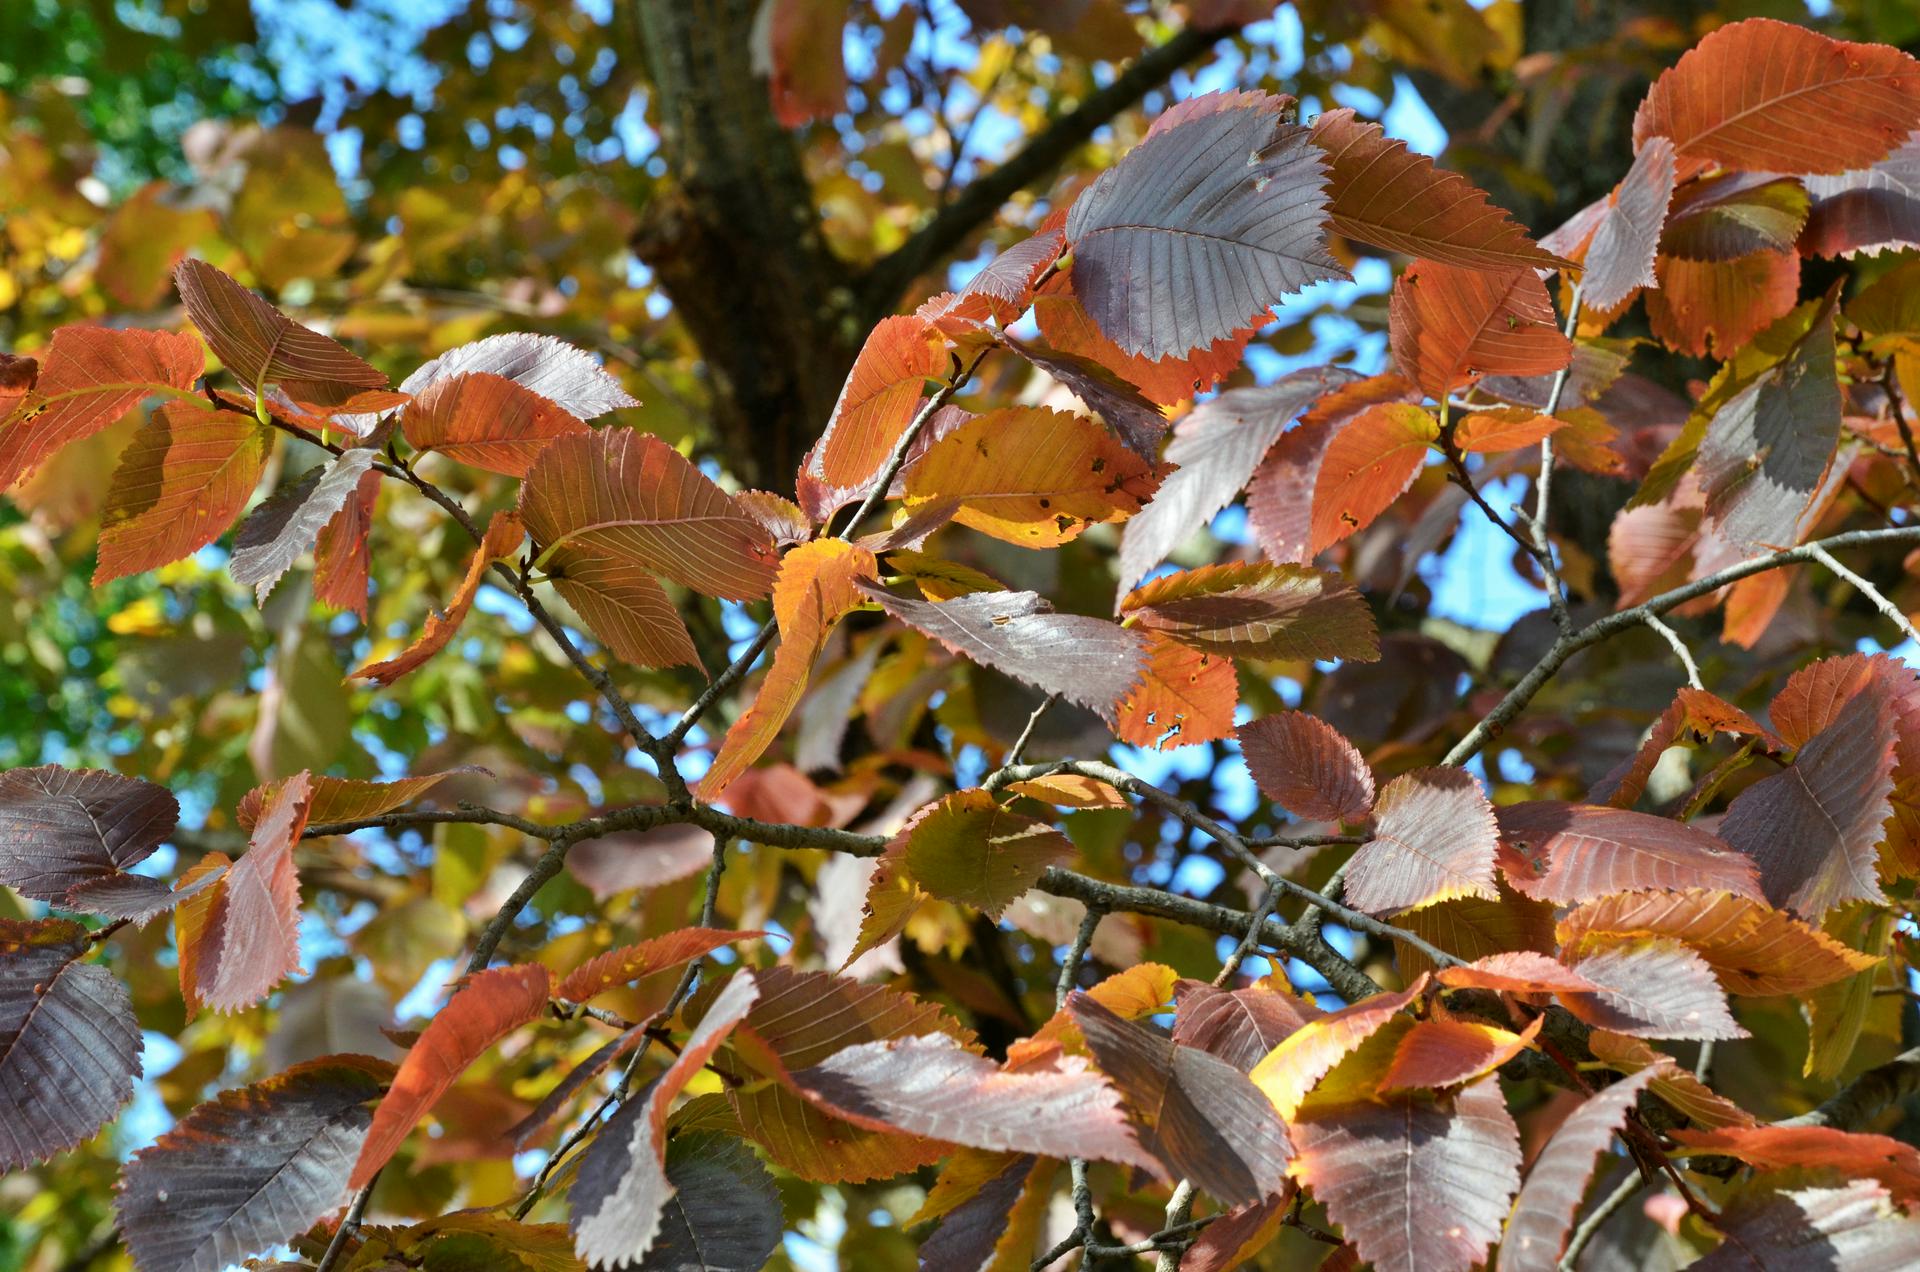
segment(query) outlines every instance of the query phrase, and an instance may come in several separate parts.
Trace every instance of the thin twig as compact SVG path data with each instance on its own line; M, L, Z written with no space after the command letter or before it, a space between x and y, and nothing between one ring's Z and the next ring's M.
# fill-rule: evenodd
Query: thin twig
M1843 564L1822 546L1811 545L1810 556L1859 591L1872 605L1901 629L1908 639L1920 644L1920 633L1906 615L1872 583Z
M1531 521L1531 532L1536 551L1545 579L1550 610L1562 634L1572 632L1573 624L1563 585L1554 562L1549 534L1550 497L1554 457L1552 437L1549 433L1540 443L1540 467L1536 485L1535 511ZM1555 373L1543 414L1553 416L1557 411L1570 376L1572 361L1570 356L1569 363ZM1576 282L1572 288L1562 332L1570 342L1577 328L1581 305L1581 283Z
M1698 667L1689 649L1675 630L1656 615L1649 613L1642 617L1644 624L1664 639L1682 663L1690 688L1703 691L1704 687Z
M1002 765L1003 768L1017 765L1021 762L1024 752L1042 718L1059 699L1059 693L1051 693L1033 711L1022 731L1009 750Z
M1636 1169L1629 1172L1621 1182L1576 1228L1558 1265L1562 1272L1567 1272L1574 1268L1580 1256L1599 1230L1626 1202L1643 1188L1646 1183Z
M1905 455L1914 478L1920 481L1920 448L1916 447L1915 437L1905 415L1901 394L1896 383L1895 363L1889 359L1882 373L1881 385L1888 399L1889 408L1895 422L1905 450Z
M353 1195L346 1213L331 1239L314 1272L330 1272L342 1256L347 1243L361 1226L372 1191L379 1178L379 1171L373 1178Z

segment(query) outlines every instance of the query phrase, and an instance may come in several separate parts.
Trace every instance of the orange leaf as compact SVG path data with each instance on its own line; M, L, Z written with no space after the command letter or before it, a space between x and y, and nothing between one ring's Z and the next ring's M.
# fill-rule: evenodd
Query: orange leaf
M897 315L881 320L868 336L842 390L810 466L830 485L846 487L862 485L878 472L918 408L924 381L937 376L947 362L943 338L923 321L913 316Z
M41 358L37 381L0 425L0 491L13 486L61 448L99 433L149 396L188 389L205 366L204 350L192 337L164 332L73 326L59 328Z
M1716 357L1726 358L1761 330L1793 309L1800 282L1800 259L1797 253L1762 251L1730 262L1694 261L1663 255L1657 261L1658 288L1647 293L1647 311L1653 334L1672 350L1703 357L1711 350Z
M1438 400L1483 374L1527 376L1550 374L1570 365L1573 346L1558 328L1545 285L1530 268L1492 274L1421 259L1408 267L1392 290L1389 309L1391 351L1400 371L1429 395Z
M1125 352L1101 331L1074 294L1070 274L1060 274L1043 286L1034 301L1035 317L1043 337L1054 349L1088 358L1138 388L1148 399L1162 407L1184 401L1217 385L1242 363L1245 347L1258 331L1257 325L1245 327L1220 340L1189 353L1153 359Z
M525 535L519 516L508 510L494 515L445 616L430 613L420 634L403 652L391 659L364 666L350 674L350 678L366 678L384 687L422 665L451 642L472 606L492 562L510 554L518 548Z
M770 745L804 693L810 671L835 623L867 599L853 586L856 579L877 579L878 564L872 552L836 538L806 543L786 554L773 589L773 606L782 638L753 703L730 727L711 768L699 785L699 798L711 801L752 765Z
M1439 434L1432 416L1422 407L1400 404L1374 405L1340 429L1327 446L1320 463L1312 501L1312 556L1367 526L1410 486L1425 462L1428 446Z
M1564 426L1568 421L1522 408L1502 408L1469 414L1455 426L1454 441L1459 450L1470 453L1487 453L1513 450L1534 445Z
M311 778L311 797L308 813L308 823L348 822L373 817L413 802L447 778L465 774L492 775L478 766L463 766L450 770L381 782L339 778L322 775ZM235 821L242 829L253 829L267 804L283 784L277 781L254 788L245 795L236 808Z
M438 451L455 460L484 470L514 477L524 476L541 450L557 437L589 431L583 422L554 403L508 378L487 372L467 372L435 381L407 405L400 419L406 440L420 451Z
M1710 34L1658 78L1636 114L1633 133L1636 150L1655 135L1672 137L1678 157L1695 163L1774 172L1833 174L1873 164L1902 142L1920 122L1920 63L1888 45L1842 42L1796 25L1765 19L1752 19L1723 26Z
M101 516L94 586L182 559L220 538L244 509L265 469L273 434L251 417L180 401L164 403L135 434L118 462Z
M1076 538L1087 525L1120 520L1138 511L1158 483L1147 463L1120 444L1112 434L1087 417L1041 408L1013 407L978 415L933 445L906 473L906 504L910 509L938 502L959 501L955 520L993 537L1028 548L1054 547Z
M659 937L607 951L578 966L563 979L554 992L559 997L572 1002L584 1002L606 989L629 983L698 958L725 945L764 936L763 931L733 931L694 927L679 930Z
M1416 1022L1399 1042L1390 1066L1380 1084L1381 1092L1414 1089L1440 1089L1471 1081L1503 1065L1530 1045L1546 1019L1537 1015L1519 1034L1487 1024L1458 1020L1429 1019Z
M1252 1081L1271 1099L1284 1121L1291 1122L1308 1094L1328 1072L1427 990L1428 978L1423 975L1404 991L1378 995L1309 1022L1285 1038L1250 1074Z
M537 1018L546 1008L551 982L547 970L538 964L490 969L468 977L431 1021L405 1057L388 1092L377 1108L348 1185L354 1190L364 1186L389 1161L418 1122L476 1059L504 1036Z
M1729 1126L1711 1130L1677 1129L1670 1134L1688 1149L1731 1156L1764 1170L1806 1167L1834 1169L1850 1177L1869 1177L1879 1182L1905 1207L1920 1202L1920 1150L1887 1136L1852 1132L1829 1126Z
M1231 736L1238 699L1238 677L1232 660L1220 654L1202 651L1155 630L1147 633L1147 661L1140 680L1119 705L1114 731L1119 739L1132 745L1164 750L1178 746L1213 741Z
M1140 585L1121 599L1119 610L1134 625L1166 632L1189 644L1220 654L1284 659L1371 661L1379 657L1378 637L1371 611L1362 596L1336 575L1297 565L1265 562L1228 562L1167 574Z

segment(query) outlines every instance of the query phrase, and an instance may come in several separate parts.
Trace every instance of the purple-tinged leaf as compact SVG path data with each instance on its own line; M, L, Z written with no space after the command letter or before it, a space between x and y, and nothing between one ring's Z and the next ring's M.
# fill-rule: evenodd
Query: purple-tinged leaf
M1639 1096L1660 1070L1650 1067L1618 1081L1585 1101L1561 1124L1533 1164L1520 1191L1499 1250L1497 1272L1554 1272L1600 1153L1624 1123Z
M309 470L300 480L282 488L255 508L238 530L229 569L234 581L254 588L257 602L262 604L280 579L302 555L316 547L321 532L356 494L362 478L380 456L371 448L350 449L326 465Z
M1261 987L1230 991L1192 980L1182 980L1176 983L1176 1016L1172 1036L1177 1043L1207 1051L1248 1073L1289 1035L1324 1014L1303 999Z
M1494 870L1499 841L1492 807L1473 776L1460 769L1430 768L1403 774L1384 786L1375 804L1372 837L1354 853L1347 867L1346 898L1353 907L1371 913L1390 913L1466 896L1498 900Z
M433 383L462 373L481 372L504 377L554 403L581 420L590 420L610 411L639 405L591 354L554 337L528 333L510 333L492 336L453 349L421 365L401 383L400 391L419 396Z
M1595 987L1594 992L1564 991L1559 995L1571 1013L1594 1027L1643 1038L1710 1040L1738 1039L1749 1036L1730 1015L1726 994L1709 965L1697 953L1670 937L1627 942L1574 962L1570 971Z
M1876 255L1888 249L1920 245L1920 132L1915 132L1906 142L1872 167L1831 176L1811 176L1804 181L1813 204L1800 240L1800 249L1804 255L1829 257L1833 256Z
M708 1131L676 1137L667 1150L665 1172L672 1191L661 1216L659 1231L643 1259L631 1266L632 1272L747 1272L764 1267L781 1240L785 1225L782 1204L772 1176L740 1140Z
M97 770L72 770L51 765L0 772L0 881L37 900L60 903L77 884L110 876L143 860L174 830L179 814L178 803L168 789L146 781Z
M1920 1220L1895 1210L1886 1191L1870 1180L1853 1180L1843 1185L1766 1193L1750 1187L1723 1210L1717 1225L1728 1237L1721 1246L1691 1266L1695 1272L1783 1272L1793 1269L1845 1269L1849 1272L1904 1272L1920 1264Z
M1750 897L1759 895L1759 882L1752 863L1711 834L1680 822L1623 809L1557 801L1530 801L1501 807L1496 813L1502 842L1501 867L1512 886L1528 898L1570 905L1616 892L1697 887L1715 888Z
M1639 150L1629 171L1618 186L1606 214L1595 233L1586 253L1581 296L1583 302L1600 311L1611 311L1641 288L1655 284L1654 268L1669 200L1675 184L1675 163L1672 143L1665 138L1652 138Z

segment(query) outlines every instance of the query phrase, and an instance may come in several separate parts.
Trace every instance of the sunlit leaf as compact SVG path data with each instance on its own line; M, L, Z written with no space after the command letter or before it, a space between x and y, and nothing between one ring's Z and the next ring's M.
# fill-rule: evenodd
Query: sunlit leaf
M1131 745L1166 750L1179 746L1215 741L1231 736L1238 699L1238 678L1233 662L1221 654L1197 648L1160 631L1147 631L1147 659L1140 681L1120 703L1114 726L1115 737Z
M1590 900L1612 893L1647 889L1718 888L1743 896L1760 895L1754 863L1731 849L1728 842L1684 823L1621 809L1553 801L1529 801L1501 807L1497 814L1502 843L1501 868L1512 886L1528 897L1565 904Z
M1611 196L1607 212L1585 253L1581 296L1583 303L1599 311L1614 310L1641 288L1655 283L1655 261L1675 179L1675 164L1672 146L1665 138L1651 138L1640 148L1631 167Z
M1855 1180L1838 1187L1804 1188L1774 1193L1751 1190L1736 1198L1722 1213L1717 1225L1728 1237L1722 1245L1692 1266L1702 1272L1737 1272L1766 1267L1851 1268L1903 1268L1920 1259L1920 1221L1894 1209L1887 1192L1868 1180Z
M1570 364L1572 345L1558 328L1545 286L1530 268L1486 273L1426 260L1412 263L1393 287L1390 309L1391 349L1400 372L1436 400L1486 374L1528 376L1553 373Z
M1374 406L1345 424L1330 440L1320 460L1313 496L1311 552L1315 554L1368 526L1410 486L1425 463L1429 446L1438 436L1438 426L1425 409L1400 403Z
M1166 633L1187 644L1229 656L1283 659L1371 661L1378 657L1378 638L1371 610L1359 594L1333 574L1295 565L1263 562L1228 562L1162 575L1136 588L1121 599L1120 614L1137 626Z
M300 968L300 898L293 849L308 818L311 790L309 775L300 773L283 781L262 809L252 831L246 853L194 899L198 906L191 917L183 910L179 934L181 991L190 1008L209 1007L218 1012L239 1012L261 1001L283 979ZM183 878L176 890L185 892L192 875Z
M1241 726L1237 734L1248 769L1262 795L1301 818L1335 822L1358 821L1372 810L1375 792L1374 774L1359 753L1333 726L1303 712L1288 711L1266 716Z
M554 403L504 377L490 372L468 371L436 380L403 408L400 423L407 441L419 451L438 451L459 462L509 476L524 476L541 450L557 437L587 432L586 424Z
M585 1002L602 991L681 965L731 943L755 938L765 933L691 927L602 953L573 969L554 989L555 996L575 1002Z
M281 488L252 511L235 536L229 571L236 582L253 588L257 602L263 603L278 582L300 557L316 547L321 532L347 504L379 456L372 448L349 449L328 463L309 470L302 478Z
M1659 1071L1649 1068L1614 1083L1581 1103L1554 1133L1533 1164L1515 1202L1514 1211L1502 1240L1497 1267L1502 1272L1554 1268L1563 1252L1598 1157L1621 1128L1639 1096Z
M1712 1040L1744 1038L1748 1034L1731 1017L1724 992L1706 961L1693 951L1671 938L1638 938L1574 961L1571 971L1595 987L1594 993L1561 992L1561 999L1569 1011L1592 1026L1636 1037Z
M264 472L272 434L251 417L175 401L162 404L135 435L116 468L102 517L93 584L148 570L191 555L224 534L244 508Z
M437 382L467 373L485 373L506 378L582 420L591 420L607 412L639 405L591 354L547 334L508 333L491 336L450 350L421 365L401 383L400 391L421 397Z
M1905 248L1920 244L1920 132L1870 167L1831 176L1809 176L1805 182L1812 204L1799 245L1803 253L1815 256L1876 255L1891 248Z
M1404 991L1381 994L1308 1021L1285 1037L1250 1073L1251 1080L1266 1094L1285 1122L1292 1123L1306 1097L1326 1074L1400 1013L1402 1009L1425 992L1429 981L1423 975Z
M526 535L519 516L511 511L502 511L494 515L474 553L464 578L448 604L445 615L429 614L419 635L403 651L391 658L363 666L350 674L350 678L366 679L385 686L423 665L453 641L472 606L493 562L516 552Z
M37 363L37 380L22 375L22 363L9 364L14 380L28 379L30 386L0 421L0 491L14 486L62 448L101 432L149 396L176 396L188 390L204 368L204 352L194 338L167 332L72 326L58 329Z
M919 407L924 382L941 373L948 363L943 339L922 320L907 315L884 318L870 333L852 370L808 466L832 486L860 486L872 478L880 469Z
M175 270L175 281L188 314L224 367L252 393L260 393L268 383L277 383L296 401L322 406L343 404L361 390L386 388L389 378L330 338L301 325L221 271L203 261L188 258Z
M1349 904L1371 913L1387 913L1467 896L1496 899L1495 860L1498 843L1492 807L1472 776L1459 769L1431 768L1403 774L1385 785L1375 802L1373 825L1368 842L1356 850L1347 867L1346 898Z

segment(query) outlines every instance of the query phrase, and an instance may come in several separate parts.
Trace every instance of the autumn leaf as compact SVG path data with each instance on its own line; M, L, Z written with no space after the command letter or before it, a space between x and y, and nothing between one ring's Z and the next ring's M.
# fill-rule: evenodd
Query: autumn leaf
M1501 807L1497 813L1502 844L1501 869L1514 888L1528 897L1563 904L1587 901L1613 893L1638 890L1713 887L1751 898L1760 895L1754 865L1726 841L1686 824L1628 810L1555 801L1528 801Z
M1634 1110L1635 1101L1660 1071L1651 1067L1616 1082L1586 1099L1557 1129L1527 1173L1501 1244L1497 1267L1502 1272L1555 1266L1564 1250L1598 1157Z
M377 817L417 801L444 780L465 775L493 776L486 770L471 765L453 769L381 782L318 775L310 778L311 793L308 811L308 835L314 825L357 821ZM278 791L282 783L270 783L247 792L235 809L235 823L249 831L257 824L265 807Z
M1161 409L1115 371L1092 356L1026 341L1010 333L1001 333L999 341L1045 375L1068 390L1099 417L1127 449L1150 465L1158 461L1161 441L1170 425ZM1109 344L1113 360L1125 364L1129 359ZM1088 319L1083 321L1086 331L1104 341ZM1058 298L1042 297L1051 308L1060 304Z
M1323 394L1302 419L1270 448L1249 482L1247 504L1249 519L1264 554L1274 562L1306 564L1312 561L1315 507L1314 494L1327 450L1344 425L1377 404L1419 402L1420 391L1400 376L1391 374L1350 381Z
M215 1272L298 1237L346 1202L348 1175L372 1119L370 1106L394 1075L393 1065L363 1056L338 1055L305 1062L250 1086L228 1090L189 1112L154 1144L135 1154L124 1170L115 1209L130 1252L141 1272Z
M1308 1021L1290 1033L1250 1071L1250 1078L1269 1098L1284 1122L1293 1123L1303 1102L1327 1073L1399 1015L1402 1009L1425 992L1430 981L1423 975L1404 991L1381 994Z
M135 1079L142 1073L142 1042L127 989L105 967L80 961L89 951L86 929L72 921L48 918L32 921L0 919L0 1037L7 1041L0 1049L0 1166L10 1171L39 1163L90 1138L132 1097Z
M337 609L350 611L365 621L369 590L372 524L384 478L377 470L363 474L360 483L339 512L322 529L314 551L314 598Z
M308 818L311 789L309 776L303 772L283 781L261 810L244 854L198 896L192 913L182 910L176 934L179 947L181 990L191 1012L205 1006L219 1012L238 1012L261 1002L283 978L299 969L299 885L292 851ZM184 892L192 876L188 876L175 889Z
M296 402L325 407L345 403L363 389L385 389L389 378L333 340L299 324L224 273L203 261L188 258L177 267L174 277L188 315L227 370L257 397L268 383L278 383Z
M1635 116L1633 133L1636 150L1658 135L1673 139L1676 156L1685 163L1788 173L1837 173L1878 162L1920 124L1920 64L1889 46L1840 42L1798 25L1757 18L1730 24L1710 33L1658 78Z
M1505 1064L1530 1046L1545 1020L1537 1016L1519 1033L1478 1022L1453 1019L1418 1020L1398 1041L1390 1065L1380 1080L1381 1093L1420 1089L1439 1090L1474 1081Z
M1584 255L1585 271L1581 280L1581 301L1596 311L1612 311L1626 302L1641 288L1655 284L1655 264L1675 180L1675 162L1672 144L1664 138L1653 138L1640 148L1630 169L1610 197L1607 211Z
M752 705L733 723L699 788L701 799L716 799L764 753L800 701L813 665L837 621L866 599L857 587L861 580L877 580L878 567L872 552L837 539L821 539L802 545L783 557L773 591L774 610L782 640Z
M224 534L244 508L264 472L272 441L271 432L252 418L173 400L161 405L135 435L116 467L103 513L93 585L148 570L189 556Z
M1227 990L1198 981L1182 980L1176 984L1176 1012L1172 1035L1175 1042L1210 1052L1248 1073L1290 1034L1325 1014L1303 999L1263 983L1239 990Z
M1334 574L1296 565L1261 562L1229 562L1161 575L1128 593L1120 599L1119 614L1133 625L1172 636L1186 644L1223 655L1294 660L1372 661L1378 657L1378 638L1372 614L1363 597Z
M254 509L236 534L228 570L236 582L253 588L257 603L263 603L281 578L303 554L316 547L321 531L344 509L379 456L371 447L347 450L328 463L309 470L301 479L278 490Z
M0 491L13 487L61 449L99 433L150 396L183 397L204 368L204 353L194 338L167 332L72 326L59 328L41 359L31 385L0 423Z
M724 946L765 935L758 931L737 931L692 927L604 952L574 968L554 989L555 996L574 1002L585 1002L607 989L680 966Z
M1458 769L1422 769L1396 777L1383 788L1375 802L1372 835L1354 854L1347 865L1346 896L1348 903L1370 913L1391 913L1464 896L1496 899L1494 864L1498 843L1492 808L1472 776Z
M1730 172L1690 182L1678 191L1659 244L1662 254L1691 261L1716 262L1736 260L1762 251L1781 252L1793 249L1810 214L1809 188L1797 180L1760 173ZM1836 182L1841 178L1809 179Z
M1697 953L1673 939L1640 937L1579 959L1570 966L1573 973L1594 987L1591 992L1560 991L1561 1002L1576 1016L1594 1027L1638 1037L1711 1040L1744 1038L1749 1035L1731 1017L1726 998L1709 965Z
M1476 896L1458 898L1396 916L1395 925L1416 934L1443 951L1463 960L1471 961L1504 951L1531 951L1549 955L1556 947L1553 906L1520 895L1502 882L1498 901ZM1396 952L1403 976L1410 976L1433 969L1429 960L1416 949L1403 947Z
M1147 631L1147 659L1139 682L1120 703L1113 729L1117 738L1131 745L1166 750L1185 745L1215 741L1231 736L1238 699L1238 677L1232 660L1218 653L1200 649L1159 631Z
M739 1139L708 1132L676 1136L666 1148L665 1174L672 1191L662 1213L659 1230L635 1272L680 1272L684 1269L713 1269L763 1267L781 1242L785 1227L782 1203L774 1178Z
M551 982L545 967L530 965L490 969L468 976L428 1024L409 1051L375 1112L347 1185L355 1190L367 1184L390 1160L414 1128L469 1066L498 1040L544 1013Z
M494 514L459 586L449 603L445 615L429 614L421 632L403 651L392 658L365 665L350 674L349 679L368 679L381 686L388 686L402 676L420 667L451 643L472 607L492 563L517 551L526 534L519 517L510 510Z
M438 451L459 462L509 476L524 476L541 450L557 437L588 432L586 424L554 403L504 377L488 372L467 371L436 380L405 406L399 421L407 441L419 451Z
M1676 1130L1672 1137L1690 1151L1731 1156L1760 1169L1820 1168L1838 1170L1846 1176L1871 1178L1882 1186L1896 1202L1909 1209L1920 1202L1920 1150L1891 1137L1823 1125L1760 1125Z
M1714 355L1723 359L1794 308L1800 284L1800 258L1792 251L1761 251L1729 262L1695 261L1662 254L1656 265L1657 288L1647 294L1647 315L1654 335L1671 350L1696 356Z
M1313 496L1311 553L1315 555L1369 525L1411 485L1425 463L1430 444L1438 437L1438 428L1430 414L1421 407L1399 404L1373 406L1341 427L1329 441L1320 461Z
M1756 738L1773 748L1779 741L1744 712L1707 691L1688 688L1678 690L1674 702L1660 715L1637 751L1613 769L1589 790L1589 801L1629 809L1645 789L1645 785L1664 753L1689 733L1709 737L1721 732ZM1777 699L1774 714L1778 718Z
M1281 122L1283 99L1264 96L1221 103L1218 110L1191 109L1177 125L1150 136L1104 173L1074 202L1066 221L1074 290L1103 333L1125 352L1156 358L1182 354L1231 336L1288 294L1316 281L1344 276L1325 249L1326 204L1324 158L1305 128Z
M1071 842L1055 828L1003 808L987 791L975 789L951 794L917 812L894 837L880 869L908 882L927 895L978 909L997 921L1007 905L1031 888L1048 866L1072 860L1075 851ZM876 873L874 889L886 886Z
M1248 769L1262 795L1301 818L1334 822L1358 821L1372 810L1375 792L1374 774L1356 749L1333 727L1307 713L1288 711L1266 716L1241 726L1237 734Z
M1559 329L1544 285L1530 268L1492 274L1431 261L1415 261L1399 278L1390 297L1390 341L1393 358L1400 372L1431 397L1440 400L1484 374L1524 376L1551 374L1570 364L1573 346Z
M502 377L552 403L581 420L592 420L610 411L640 405L592 355L551 335L517 332L491 336L455 348L424 363L402 382L400 391L416 397L425 395L435 383L465 374L482 373Z
M1905 248L1920 244L1920 133L1916 133L1883 159L1868 167L1831 176L1808 176L1804 183L1811 200L1799 246L1804 255L1831 257L1872 256L1893 248Z
M906 473L906 505L910 509L941 501L958 502L954 520L995 538L1029 548L1054 547L1074 539L1089 525L1122 520L1137 511L1158 484L1149 466L1088 418L1042 408L1012 407L976 416L935 444Z
M173 832L179 817L179 803L164 786L103 771L46 765L0 772L0 882L35 900L60 903L76 885L117 874L143 861Z
M1453 442L1460 451L1467 453L1497 453L1531 446L1552 435L1569 422L1559 417L1543 415L1524 408L1500 408L1495 410L1477 411L1462 417L1454 427Z
M1887 1191L1868 1180L1854 1180L1837 1187L1806 1188L1774 1192L1750 1185L1724 1209L1717 1224L1729 1239L1693 1266L1703 1272L1731 1272L1752 1267L1762 1258L1776 1266L1833 1267L1902 1267L1920 1254L1920 1221L1894 1208Z
M881 468L920 405L924 382L938 375L948 363L943 339L923 321L909 315L884 318L870 333L848 377L822 437L809 459L809 469L833 486L858 487L870 480Z
M1151 358L1125 352L1102 332L1074 294L1071 273L1062 273L1046 283L1033 298L1034 319L1053 352L1086 359L1136 390L1150 406L1168 406L1191 399L1215 386L1241 365L1246 346L1258 332L1259 318L1224 338L1181 355ZM1072 372L1065 376L1045 362L1035 362L1082 397L1095 410L1107 415L1107 405L1090 399ZM1016 345L1016 350L1024 353L1032 346Z

